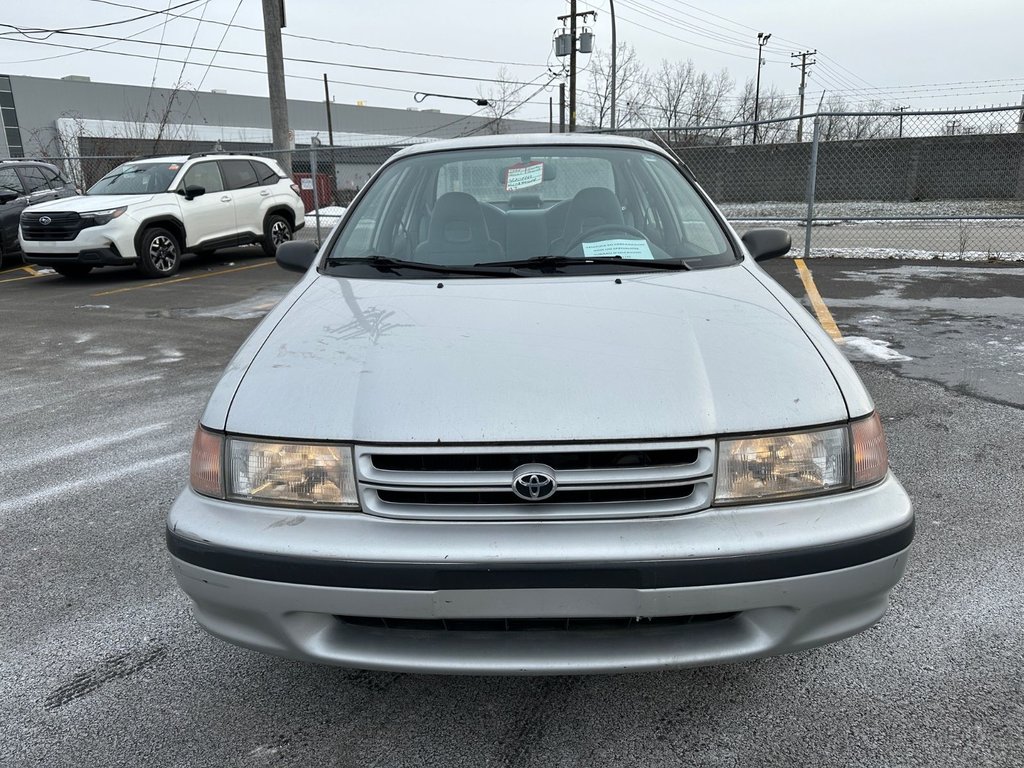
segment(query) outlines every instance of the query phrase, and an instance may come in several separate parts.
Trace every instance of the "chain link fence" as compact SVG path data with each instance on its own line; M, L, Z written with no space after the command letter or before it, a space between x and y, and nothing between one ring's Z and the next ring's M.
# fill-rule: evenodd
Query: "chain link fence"
M1024 261L1024 112L1020 106L954 111L825 113L750 123L618 131L669 147L685 163L739 231L766 226L784 227L793 235L794 256L867 258L994 260Z
M915 112L823 113L750 123L652 128L616 132L651 140L668 148L683 160L738 230L777 225L792 232L794 256L868 258L995 260L1024 260L1024 113L1020 106L969 110ZM265 145L235 142L164 141L147 154L186 155L202 152L246 152L277 160L298 185L308 214L301 237L320 241L338 221L342 212L377 168L397 150L432 138L349 134L343 144L300 147L278 152ZM83 191L133 154L98 154L47 158ZM83 150L91 146L84 136L80 141Z

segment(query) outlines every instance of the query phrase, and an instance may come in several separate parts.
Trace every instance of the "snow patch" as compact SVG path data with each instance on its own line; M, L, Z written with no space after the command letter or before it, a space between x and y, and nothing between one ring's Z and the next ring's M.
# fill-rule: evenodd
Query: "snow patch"
M1000 262L1024 262L1024 252L963 251L943 251L891 248L849 247L812 247L809 257L804 255L802 249L795 249L788 254L791 258L806 258L819 259L824 258L935 261Z
M96 305L88 304L86 305L77 305L73 308L78 309L110 309L110 305Z
M850 358L875 362L898 362L909 361L913 359L891 348L891 342L859 336L844 336L841 346Z
M319 209L321 230L326 227L331 228L337 224L348 208L337 206L326 206ZM316 227L316 211L310 211L305 214L305 227Z

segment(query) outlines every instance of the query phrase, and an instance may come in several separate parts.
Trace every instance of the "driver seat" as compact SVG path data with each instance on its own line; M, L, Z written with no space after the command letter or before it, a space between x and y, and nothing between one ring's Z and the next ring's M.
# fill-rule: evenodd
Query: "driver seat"
M600 226L625 224L621 204L614 192L604 187L591 187L580 190L574 197L567 212L562 235L552 243L552 254L562 254L569 245L583 233Z
M437 199L429 222L427 239L416 247L414 255L416 261L433 264L454 265L470 265L478 262L497 261L504 257L504 250L500 244L491 239L480 203L472 196L463 192L449 192Z

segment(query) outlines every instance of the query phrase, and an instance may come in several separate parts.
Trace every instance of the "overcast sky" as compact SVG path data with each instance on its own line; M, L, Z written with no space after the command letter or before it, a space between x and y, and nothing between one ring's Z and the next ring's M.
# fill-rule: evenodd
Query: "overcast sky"
M692 58L698 68L715 72L725 67L739 84L756 72L756 31L771 32L761 82L796 94L800 73L790 67L790 54L805 48L819 50L808 91L816 101L822 89L843 92L853 104L872 98L923 109L1019 102L1024 85L1020 54L1024 4L1019 0L632 0L616 0L619 40L633 45L647 64ZM286 61L290 98L322 99L322 73L328 72L334 101L404 108L415 106L411 91L473 95L488 87L478 82L342 67L349 64L491 78L504 60L514 80L538 82L520 92L525 98L544 82L546 65L557 66L550 46L557 15L567 12L566 0L473 1L469 0L287 0L287 33L403 51L390 52L288 37L284 38L285 57L315 59L332 64ZM191 18L165 20L162 14L127 24L80 31L119 38L115 41L94 37L55 35L29 44L5 26L0 37L0 73L56 77L76 73L101 81L148 85L170 86L180 79L191 87L264 95L267 87L261 58L228 52L263 54L263 33L208 22L217 21L262 28L261 0L200 0L171 11ZM96 0L46 0L40 4L4 0L0 23L20 27L62 29L113 22L181 4L186 0L112 0L132 7L118 7ZM591 6L600 12L594 28L597 49L610 48L608 0L579 1L581 10ZM517 116L547 120L549 91L541 90ZM424 105L460 113L477 109L467 102L432 100ZM110 55L111 50L163 58L159 61ZM106 45L101 51L71 51L54 44L91 48ZM478 60L468 61L413 55L409 51ZM219 46L214 63L241 71L205 67Z

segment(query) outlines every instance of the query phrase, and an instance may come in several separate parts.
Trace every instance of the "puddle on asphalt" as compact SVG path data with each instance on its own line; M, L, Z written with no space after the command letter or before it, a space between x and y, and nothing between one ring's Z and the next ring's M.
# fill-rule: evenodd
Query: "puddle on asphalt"
M151 318L223 318L235 320L245 320L261 318L273 309L276 305L289 291L290 287L265 289L243 300L224 305L209 307L187 308L175 308L162 310L146 311L145 316Z
M856 298L827 298L827 303L844 330L843 352L852 360L890 365L905 376L930 380L954 390L1024 407L1024 296L1020 296L1024 268L988 268L922 267L911 265L882 270L847 270L834 278L871 288L866 294L858 289Z

